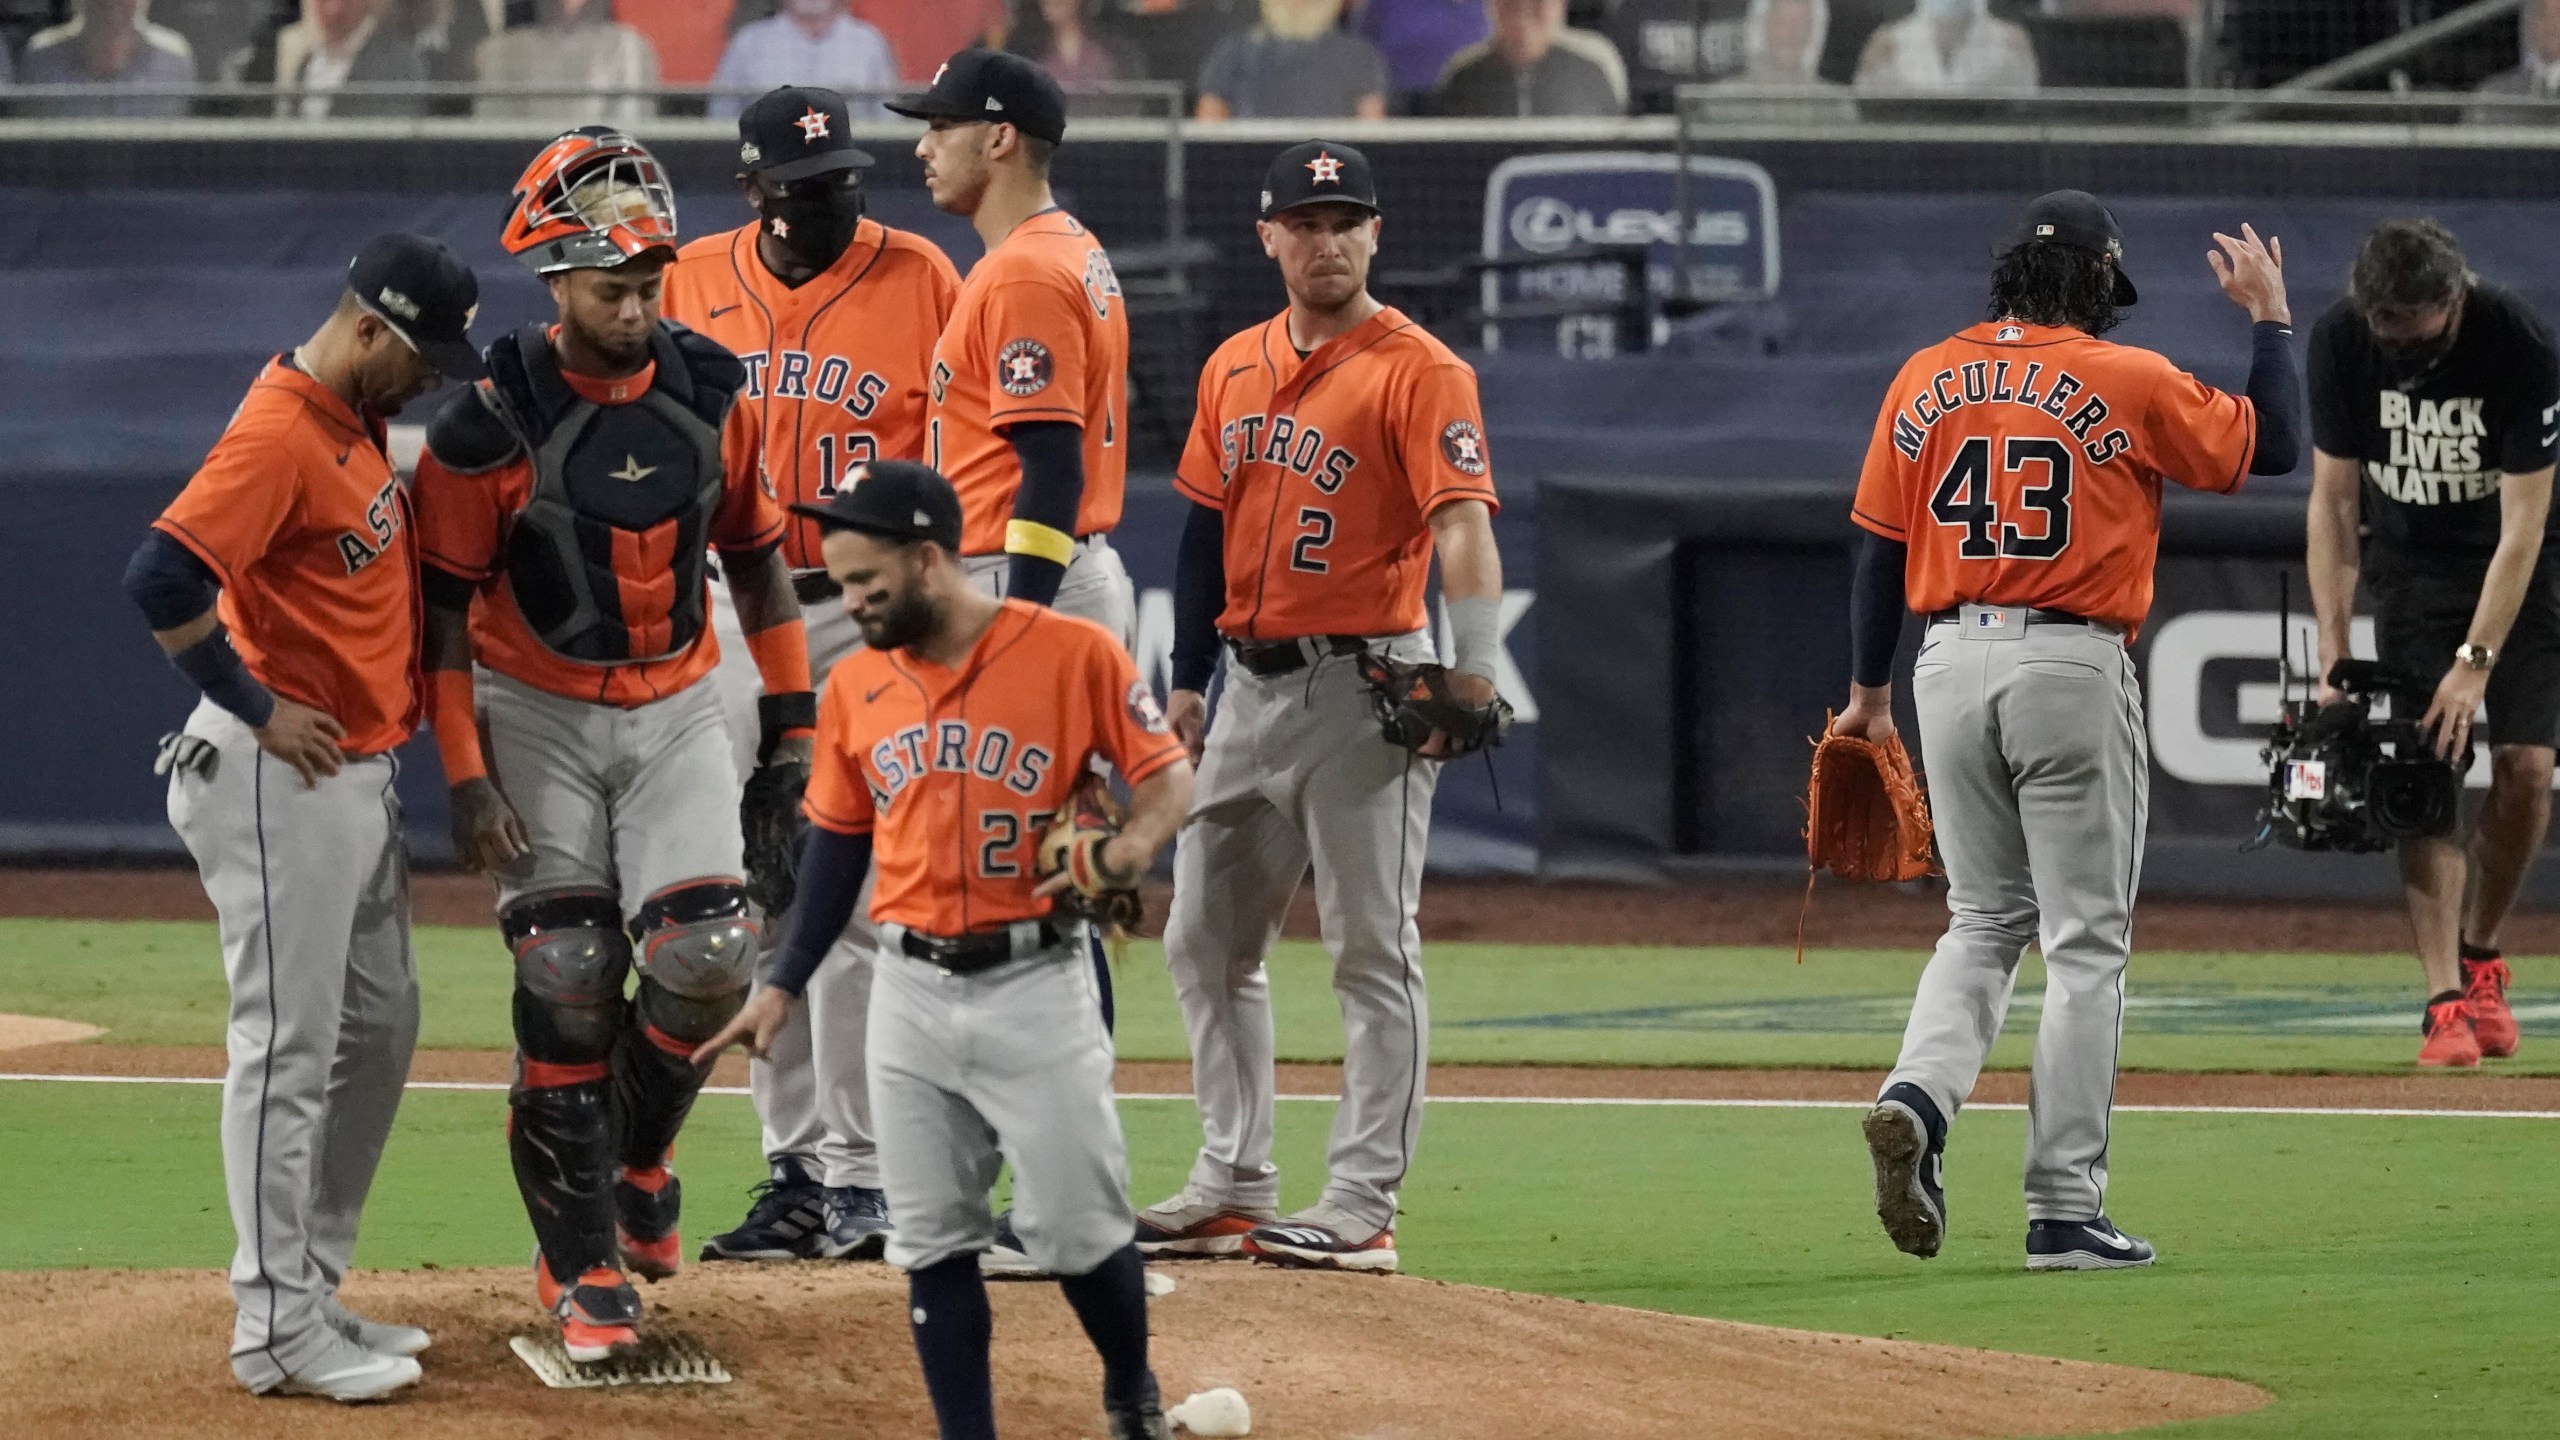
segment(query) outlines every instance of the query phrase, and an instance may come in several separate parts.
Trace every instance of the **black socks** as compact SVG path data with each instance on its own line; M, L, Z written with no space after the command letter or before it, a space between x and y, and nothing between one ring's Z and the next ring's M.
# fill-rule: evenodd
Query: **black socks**
M943 1440L996 1440L989 1352L993 1324L977 1252L970 1252L909 1273L911 1331Z
M1104 1405L1113 1408L1137 1405L1147 1396L1151 1383L1148 1361L1148 1336L1143 1261L1134 1243L1125 1246L1087 1274L1061 1278L1060 1286L1104 1364Z

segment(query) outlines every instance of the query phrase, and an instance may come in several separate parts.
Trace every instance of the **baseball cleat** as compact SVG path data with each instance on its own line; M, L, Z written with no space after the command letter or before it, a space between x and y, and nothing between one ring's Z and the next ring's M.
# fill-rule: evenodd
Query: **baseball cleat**
M798 1157L786 1155L772 1161L770 1178L751 1189L752 1207L736 1229L712 1237L703 1244L699 1258L705 1261L771 1261L817 1258L825 1224L823 1188Z
M882 1189L856 1186L828 1187L824 1190L823 1221L816 1248L818 1256L829 1259L870 1260L881 1258L892 1227Z
M1106 1403L1105 1416L1110 1440L1172 1440L1171 1424L1163 1412L1158 1384L1150 1372L1143 1397L1134 1404L1114 1407Z
M2481 1064L2483 1048L2477 1035L2472 1007L2460 992L2448 992L2427 1005L2422 1020L2422 1033L2425 1038L2417 1063L2421 1067L2470 1068Z
M680 1268L682 1245L677 1230L681 1204L680 1183L671 1168L663 1164L643 1169L624 1167L619 1171L613 1189L618 1222L617 1235L623 1263L633 1273L654 1283L674 1276Z
M572 1363L586 1364L637 1351L641 1347L637 1326L644 1310L639 1296L621 1272L608 1265L594 1267L583 1274L575 1285L563 1287L553 1278L545 1258L537 1253L535 1263L538 1301L560 1322L564 1352Z
M315 1396L346 1404L373 1402L420 1381L423 1369L414 1358L376 1353L333 1331L328 1346L310 1362L285 1375L273 1388L259 1393L287 1396Z
M1277 1211L1230 1206L1205 1200L1187 1187L1170 1198L1137 1214L1134 1239L1142 1255L1149 1258L1234 1256L1241 1254L1246 1235L1257 1227L1276 1222Z
M1308 1210L1250 1230L1242 1242L1241 1252L1252 1259L1283 1266L1383 1273L1394 1273L1399 1263L1392 1227L1375 1227L1322 1202Z
M2499 951L2482 949L2465 944L2461 967L2464 984L2463 998L2470 1007L2476 1041L2483 1058L2503 1058L2516 1054L2520 1030L2504 996L2512 976Z
M2121 1233L2103 1215L2089 1220L2031 1220L2026 1241L2026 1268L2031 1271L2062 1270L2099 1270L2150 1266L2157 1259L2155 1248L2141 1239Z
M1028 1256L1013 1225L1011 1211L995 1217L995 1238L989 1248L980 1254L980 1270L983 1277L1004 1279L1047 1279L1051 1275Z
M1947 1227L1942 1172L1945 1126L1935 1103L1918 1086L1906 1082L1890 1085L1864 1119L1863 1129L1874 1169L1877 1213L1888 1236L1901 1251L1925 1259L1939 1254Z
M347 1309L332 1294L321 1302L322 1320L328 1327L363 1349L379 1354L396 1357L414 1357L431 1347L432 1339L428 1332L417 1327L385 1324L366 1319Z

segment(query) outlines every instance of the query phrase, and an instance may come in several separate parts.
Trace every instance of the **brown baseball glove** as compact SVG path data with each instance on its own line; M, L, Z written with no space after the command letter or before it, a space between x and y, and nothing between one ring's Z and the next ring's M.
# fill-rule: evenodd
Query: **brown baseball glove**
M1925 793L1898 735L1877 743L1855 736L1830 734L1827 719L1824 736L1816 744L1808 789L1806 835L1810 868L1851 880L1904 881L1938 873L1933 851L1931 821Z
M1100 775L1087 775L1041 839L1035 857L1035 875L1044 880L1064 872L1070 883L1053 899L1056 913L1093 922L1108 934L1125 934L1134 930L1143 918L1143 903L1136 886L1137 876L1118 877L1107 874L1102 863L1103 844L1120 832L1126 812Z

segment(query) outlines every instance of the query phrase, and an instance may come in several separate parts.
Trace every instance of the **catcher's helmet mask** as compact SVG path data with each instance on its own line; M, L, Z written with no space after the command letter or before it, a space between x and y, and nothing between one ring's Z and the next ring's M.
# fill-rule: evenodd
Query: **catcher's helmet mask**
M565 133L544 149L525 170L511 193L501 245L540 276L575 269L610 269L653 250L673 251L678 233L676 202L666 172L655 156L625 133L607 126L589 125Z

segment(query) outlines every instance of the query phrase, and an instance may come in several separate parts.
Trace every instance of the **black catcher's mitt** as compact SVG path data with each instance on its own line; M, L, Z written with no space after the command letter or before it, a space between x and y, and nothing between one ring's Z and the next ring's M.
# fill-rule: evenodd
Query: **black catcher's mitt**
M1418 752L1436 731L1446 736L1446 749L1440 758L1456 758L1500 743L1514 715L1510 704L1498 696L1481 706L1459 700L1451 689L1449 669L1436 662L1407 663L1374 653L1362 653L1358 662L1383 734L1390 743Z
M1088 774L1040 840L1035 859L1035 874L1043 880L1065 872L1070 882L1053 900L1059 914L1092 921L1109 935L1133 932L1143 918L1143 903L1133 875L1124 883L1104 873L1101 851L1105 843L1120 832L1126 813L1101 776Z

